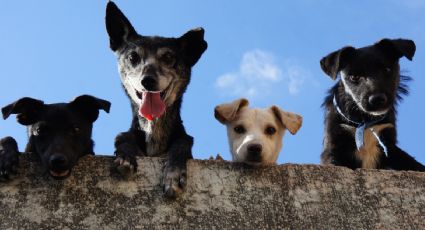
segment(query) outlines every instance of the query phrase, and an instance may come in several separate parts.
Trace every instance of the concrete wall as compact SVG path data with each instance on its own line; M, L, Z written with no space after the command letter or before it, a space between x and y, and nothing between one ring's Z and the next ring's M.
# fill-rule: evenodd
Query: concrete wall
M123 180L111 175L110 166L113 158L88 156L82 159L69 178L62 181L56 181L40 174L39 169L32 163L22 159L21 175L9 183L0 183L0 229L38 229L42 228L71 229L150 229L154 228L215 229L239 228L244 229L425 229L425 173L366 170L351 170L346 168L314 165L285 165L257 168L220 161L189 161L188 166L188 177L186 192L175 201L166 200L161 195L160 181L164 160L157 158L139 158L139 171L133 178Z

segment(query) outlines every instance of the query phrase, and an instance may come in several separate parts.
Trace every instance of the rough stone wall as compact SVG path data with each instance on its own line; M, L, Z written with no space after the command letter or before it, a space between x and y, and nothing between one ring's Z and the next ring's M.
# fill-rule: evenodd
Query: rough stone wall
M89 156L81 159L70 177L65 180L57 181L41 175L34 163L22 159L21 174L9 183L0 183L0 229L176 229L350 229L425 229L425 173L370 170L352 170L340 167L289 164L257 168L221 161L203 161L195 160L188 162L188 176L186 192L175 201L167 200L161 196L160 180L164 161L158 158L142 158L138 160L140 171L132 178L123 180L111 175L110 166L113 158Z

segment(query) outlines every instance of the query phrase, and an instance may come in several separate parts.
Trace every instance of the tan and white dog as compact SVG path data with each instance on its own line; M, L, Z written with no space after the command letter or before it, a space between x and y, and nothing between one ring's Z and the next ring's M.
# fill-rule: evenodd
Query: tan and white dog
M230 103L222 104L215 107L215 118L227 127L228 139L233 161L238 162L243 162L251 164L271 164L276 163L279 153L282 147L282 139L287 128L292 135L296 134L302 124L302 117L294 113L284 111L276 106L272 106L266 109L248 108L249 103L247 99L241 98Z

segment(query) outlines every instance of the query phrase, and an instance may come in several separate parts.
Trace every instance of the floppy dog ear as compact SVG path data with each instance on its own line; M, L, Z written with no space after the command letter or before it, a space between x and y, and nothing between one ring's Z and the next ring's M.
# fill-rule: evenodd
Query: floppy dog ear
M383 51L388 53L398 59L404 56L405 57L409 60L411 61L415 53L416 49L415 43L411 40L403 39L383 39L374 45L378 46L377 47L382 49Z
M129 37L138 35L137 33L129 21L126 17L120 10L114 2L109 1L106 8L106 15L105 19L106 27L109 37L110 41L110 48L115 51L122 47L123 43L126 42Z
M215 107L214 115L217 120L223 124L227 123L234 120L238 114L239 111L244 107L248 106L249 104L248 100L244 98L241 98L230 103L222 104Z
M30 125L35 123L40 119L40 115L44 106L44 102L42 101L27 97L25 97L20 99L15 102L8 105L2 108L3 119L7 119L11 114L17 114L17 120L20 124L25 125Z
M207 43L204 39L204 29L200 27L199 28L193 29L189 31L183 35L179 38L180 45L182 49L183 53L183 58L188 65L191 66L195 65L203 53L207 48Z
M88 95L81 95L73 100L69 105L70 105L72 109L76 110L83 114L83 116L87 118L90 122L94 122L98 117L100 108L101 109L108 113L109 113L111 104L110 102L105 100L101 99Z
M348 61L354 54L356 50L354 47L348 46L341 49L331 53L325 57L320 60L320 64L323 71L334 80L336 79L339 72L343 69L344 69Z
M273 113L283 126L288 129L291 134L295 135L300 128L301 128L302 124L302 117L299 115L291 112L287 112L283 110L276 106L272 106L271 109Z

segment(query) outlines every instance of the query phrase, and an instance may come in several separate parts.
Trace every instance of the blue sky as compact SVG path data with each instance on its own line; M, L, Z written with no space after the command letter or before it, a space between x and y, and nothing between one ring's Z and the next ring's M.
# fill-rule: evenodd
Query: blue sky
M192 80L185 95L182 111L183 120L187 130L195 139L193 154L195 158L204 159L219 153L226 159L230 159L225 128L213 117L213 108L217 105L244 96L248 98L253 107L268 107L274 104L304 116L304 125L295 137L287 133L284 139L284 146L279 158L278 163L319 163L323 136L323 111L320 106L326 91L335 83L320 70L319 61L325 55L346 45L360 47L371 44L383 38L408 38L414 40L417 46L417 51L412 63L402 58L400 67L415 79L409 84L411 93L399 107L398 126L399 146L425 164L422 141L425 128L423 100L425 95L425 16L425 1L413 0L339 1L335 0L257 1L190 0L186 1L115 1L140 34L178 37L191 28L201 26L206 30L205 38L210 46L193 69ZM115 55L110 51L104 23L105 1L60 1L54 0L36 1L4 0L0 8L0 107L26 96L41 99L48 103L69 101L81 94L89 94L112 101L111 114L102 113L94 127L93 139L96 143L95 150L97 154L111 154L113 150L113 141L116 134L129 128L131 117L129 102L120 85ZM12 117L5 121L0 121L0 136L11 135L17 139L22 151L27 140L25 127L19 125Z

